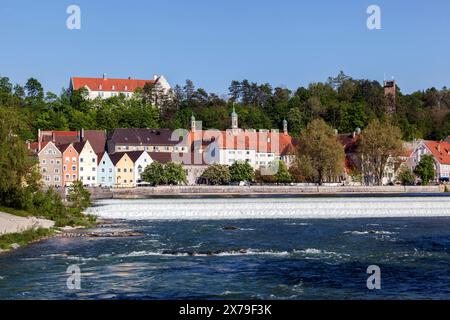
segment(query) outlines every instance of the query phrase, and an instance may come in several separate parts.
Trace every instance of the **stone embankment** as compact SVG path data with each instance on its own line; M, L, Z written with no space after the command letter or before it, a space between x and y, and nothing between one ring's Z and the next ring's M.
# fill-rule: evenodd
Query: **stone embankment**
M116 198L117 199L135 199L157 196L241 196L274 195L373 195L402 194L442 194L443 188L439 186L355 186L338 186L290 185L288 186L167 186L151 187L123 188L111 189L110 191L101 193L102 197L97 197L95 192L92 194L94 199Z

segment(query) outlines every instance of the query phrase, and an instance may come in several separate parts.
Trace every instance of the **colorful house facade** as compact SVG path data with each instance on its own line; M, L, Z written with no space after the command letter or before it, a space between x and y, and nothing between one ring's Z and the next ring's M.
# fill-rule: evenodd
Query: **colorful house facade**
M113 187L115 183L116 179L115 178L115 166L112 161L108 153L104 151L104 153L98 155L98 159L97 180L99 186L104 187Z
M74 182L78 180L78 153L74 147L72 143L68 144L59 146L59 148L62 153L62 176L63 186L70 186Z

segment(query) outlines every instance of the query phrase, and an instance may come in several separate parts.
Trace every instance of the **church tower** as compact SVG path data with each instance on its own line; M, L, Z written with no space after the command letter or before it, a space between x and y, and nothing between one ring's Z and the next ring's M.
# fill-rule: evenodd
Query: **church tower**
M236 112L235 113L235 108L233 105L233 111L231 115L232 126L230 127L234 130L237 130L238 128L238 116Z
M193 114L192 113L191 120L191 132L195 132L196 130L196 120Z

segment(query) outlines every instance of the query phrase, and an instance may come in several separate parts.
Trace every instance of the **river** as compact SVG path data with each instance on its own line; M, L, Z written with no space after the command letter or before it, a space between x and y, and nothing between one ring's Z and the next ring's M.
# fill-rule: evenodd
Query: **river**
M450 197L316 198L289 198L260 198L107 200L98 202L89 212L113 220L113 224L100 230L131 230L141 232L143 236L126 238L52 238L0 256L0 299L450 299ZM369 290L366 285L367 267L375 264L380 268L381 290ZM80 267L80 290L67 287L68 266Z

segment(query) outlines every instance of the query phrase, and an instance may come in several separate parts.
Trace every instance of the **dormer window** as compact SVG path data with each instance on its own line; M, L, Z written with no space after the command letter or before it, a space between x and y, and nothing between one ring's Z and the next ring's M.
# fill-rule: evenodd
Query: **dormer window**
M102 85L99 85L99 90L103 90Z
M128 86L125 86L124 90L127 91L128 90Z
M113 84L112 89L113 90L115 90L115 86Z

